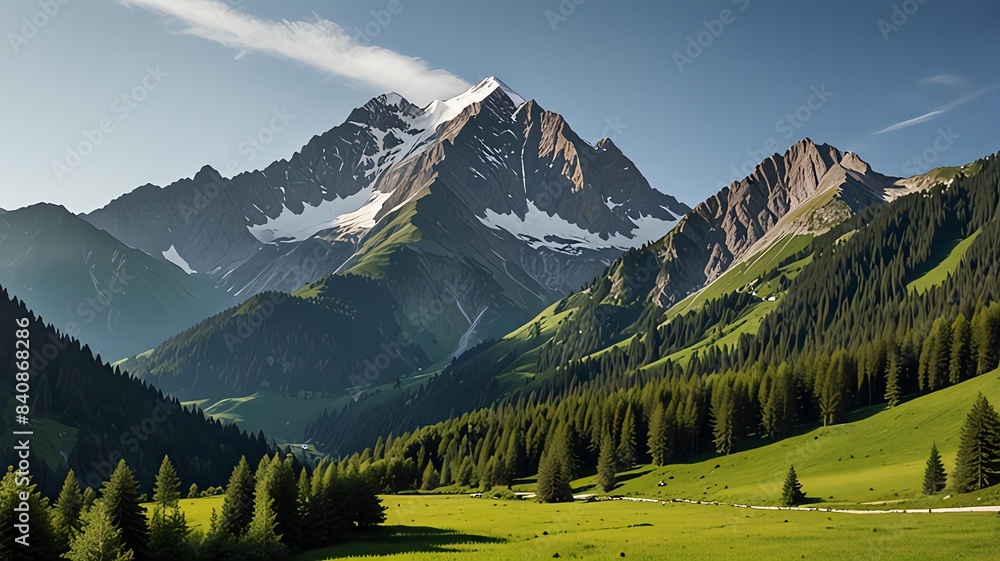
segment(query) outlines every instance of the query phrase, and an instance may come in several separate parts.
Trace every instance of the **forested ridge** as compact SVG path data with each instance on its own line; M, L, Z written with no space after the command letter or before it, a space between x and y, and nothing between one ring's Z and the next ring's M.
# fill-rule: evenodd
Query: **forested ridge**
M793 280L756 335L744 334L735 345L710 347L682 366L662 358L698 337L714 321L722 321L744 302L738 293L662 324L666 312L631 311L636 334L628 342L591 357L595 331L558 328L560 357L540 353L538 363L549 372L543 383L456 418L396 434L364 432L375 445L345 460L376 469L386 490L456 484L489 487L551 469L572 471L597 465L603 448L613 447L617 469L641 462L664 464L707 452L726 454L750 443L781 439L797 425L840 423L855 408L879 403L891 407L916 394L930 392L996 369L1000 360L1000 309L996 263L1000 261L1000 169L995 155L982 160L977 174L867 210L814 241L805 255L813 256L810 265ZM505 364L484 363L487 348L461 358L440 376L413 394L396 397L424 407L456 403L457 391L447 392L459 376L482 394L490 392ZM916 291L909 284L934 267L951 248L978 232L958 266L928 290ZM337 422L334 414L313 427L317 436ZM547 447L558 448L559 462L541 462ZM569 299L591 298L598 307L605 296L596 291ZM373 423L376 431L389 423ZM479 394L471 402L485 401Z
M102 362L87 346L58 332L38 318L21 302L11 299L5 290L0 290L0 317L8 325L0 330L0 366L11 386L2 394L0 427L5 435L0 460L6 466L15 462L11 431L25 429L14 424L14 406L24 404L14 398L16 364L15 337L18 318L29 319L31 378L28 391L30 430L35 430L32 464L33 480L47 496L57 492L67 469L73 469L87 485L96 488L122 458L132 466L143 489L150 489L159 463L165 455L170 455L183 479L204 487L223 484L232 467L242 454L256 462L269 450L263 435L248 435L235 426L207 419L202 412L182 407L178 401L155 388ZM41 442L50 442L53 449L42 447Z

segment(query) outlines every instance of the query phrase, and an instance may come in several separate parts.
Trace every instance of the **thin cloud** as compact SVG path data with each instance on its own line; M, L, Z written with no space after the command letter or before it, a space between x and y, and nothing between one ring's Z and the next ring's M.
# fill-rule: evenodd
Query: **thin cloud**
M954 87L959 87L965 84L967 82L961 77L949 74L939 74L924 79L920 83L929 84L942 85Z
M976 91L970 94L953 101L925 114L893 124L885 128L874 133L875 134L882 134L902 129L929 121L963 104L976 99L996 89L1000 84L995 84Z
M329 75L341 77L380 92L397 91L415 103L425 103L435 99L450 97L471 86L466 81L447 71L430 68L426 61L377 46L365 44L335 22L317 17L315 21L272 21L255 17L234 9L221 0L117 0L121 5L140 8L181 21L186 25L182 33L206 39L237 50L236 59L254 52L295 61L317 69Z

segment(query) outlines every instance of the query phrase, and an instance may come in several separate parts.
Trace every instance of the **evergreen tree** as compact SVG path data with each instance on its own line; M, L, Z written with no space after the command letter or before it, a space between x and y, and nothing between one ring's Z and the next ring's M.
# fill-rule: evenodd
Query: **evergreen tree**
M886 377L886 388L884 397L889 407L895 407L901 402L903 394L902 385L902 367L898 350L891 349L888 357Z
M173 561L192 558L188 542L189 529L185 517L178 504L174 502L172 506L167 507L155 505L149 524L149 541L150 559L157 561Z
M668 417L667 410L660 401L654 410L649 426L649 432L648 445L650 457L655 465L661 466L666 465L671 453L669 433L672 422Z
M601 441L597 466L598 482L601 488L605 492L609 492L615 488L616 484L615 455L615 448L613 439L609 431L605 431Z
M112 522L112 515L101 499L93 507L83 514L81 529L78 535L72 540L70 551L63 556L70 561L133 561L135 552L128 548L123 538L121 529Z
M635 464L637 447L636 440L636 421L631 402L627 408L622 422L621 435L617 451L618 467L621 470L629 469Z
M51 523L49 502L39 491L37 485L29 481L27 487L22 485L21 476L9 466L6 474L0 481L0 559L14 559L26 561L47 561L57 557L60 553L57 535ZM30 532L23 536L14 528L15 524L22 524L19 513L14 510L26 501L30 520Z
M187 541L189 531L185 517L179 507L180 491L181 483L168 457L165 456L156 477L154 487L154 503L152 515L149 522L149 544L150 558L156 561L170 561L190 557Z
M941 457L935 444L933 444L931 449L930 456L927 462L925 472L923 483L923 494L928 495L936 494L945 488L947 481L947 477Z
M259 489L255 499L254 516L246 532L241 541L242 549L248 561L272 561L283 559L286 554L286 549L277 532L278 523L276 514L273 506L274 500L268 492L259 492L264 489Z
M198 547L197 556L198 560L213 561L238 561L242 558L240 541L233 535L222 529L221 520L216 510L213 508L208 530Z
M794 466L791 466L786 476L782 492L781 503L785 506L793 506L804 503L805 498L805 494L802 490L802 486L797 477Z
M141 561L149 558L148 549L148 526L144 508L140 504L139 484L134 473L126 464L124 460L120 460L110 478L102 487L100 500L112 522L121 532L121 537L126 547L132 550L137 561Z
M159 470L155 478L153 500L156 505L165 508L176 506L180 498L180 492L181 482L175 470L168 457L164 456Z
M720 386L713 391L710 414L712 422L712 430L713 442L718 453L728 455L736 441L737 437L736 432L738 423L736 405L732 389L725 386Z
M558 436L554 436L547 442L540 461L538 470L537 493L539 501L548 503L572 501L571 470L567 460L569 456L566 440Z
M954 474L956 491L960 493L971 492L1000 483L1000 420L995 409L981 393L968 416L961 433L961 437Z
M69 470L54 507L52 520L54 530L59 540L60 549L64 551L68 548L71 541L80 531L82 523L81 517L84 507L84 499L79 482L74 474L73 470Z
M432 462L428 461L427 465L423 473L421 480L421 490L432 490L438 487L440 477Z
M244 534L253 517L254 507L254 491L255 483L254 478L244 455L233 470L226 489L220 520L220 530L238 538Z
M972 327L965 315L960 313L952 325L952 345L949 364L949 384L956 384L974 375L976 368L974 360L972 345Z

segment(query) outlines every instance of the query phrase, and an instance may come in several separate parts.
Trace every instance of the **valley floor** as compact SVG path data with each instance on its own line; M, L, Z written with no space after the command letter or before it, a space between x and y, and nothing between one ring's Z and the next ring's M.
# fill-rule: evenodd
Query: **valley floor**
M504 501L463 496L384 496L388 522L368 539L298 556L299 561L372 558L428 560L483 560L602 559L619 558L647 560L662 559L694 560L735 559L765 560L796 559L851 560L860 559L903 560L928 559L969 560L996 559L996 545L1000 539L1000 518L994 513L912 514L877 514L862 516L821 512L763 511L716 506L609 501L547 505L526 501Z

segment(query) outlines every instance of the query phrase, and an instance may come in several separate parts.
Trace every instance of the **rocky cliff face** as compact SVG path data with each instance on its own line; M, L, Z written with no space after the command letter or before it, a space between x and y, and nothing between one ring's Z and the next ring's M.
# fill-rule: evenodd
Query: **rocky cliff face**
M651 297L662 307L668 307L717 278L734 263L786 234L820 232L864 207L884 202L895 180L872 171L870 166L853 153L846 154L826 144L817 145L807 138L792 146L782 155L775 154L760 163L748 177L727 187L698 206L679 222L663 242L662 265Z
M227 180L211 168L164 188L144 186L84 218L130 245L157 256L164 255L241 299L268 290L292 291L334 273L360 273L382 279L406 316L423 316L432 358L447 358L487 337L502 334L552 302L589 281L624 250L662 237L690 207L651 187L636 167L609 139L592 145L580 138L562 117L526 100L493 77L460 95L419 109L395 93L379 96L352 112L345 123L314 139L291 158ZM433 304L439 311L430 317L421 312Z

